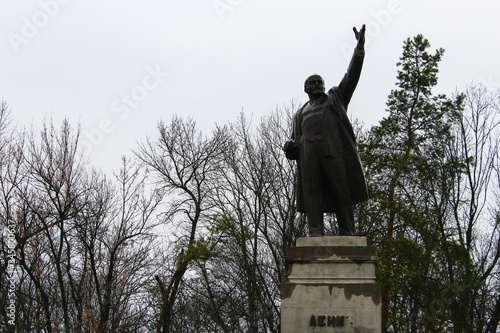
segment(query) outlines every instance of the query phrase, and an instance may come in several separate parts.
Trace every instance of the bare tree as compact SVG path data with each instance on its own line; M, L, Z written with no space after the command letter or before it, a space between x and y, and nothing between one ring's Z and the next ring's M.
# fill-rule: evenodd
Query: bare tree
M236 123L230 125L231 143L219 172L216 189L211 198L214 208L210 239L214 245L215 253L209 260L198 261L193 281L193 297L217 325L222 332L275 332L279 331L279 320L280 314L279 303L280 295L279 286L286 278L284 260L286 246L293 244L297 236L304 232L304 224L296 223L297 216L295 208L294 177L294 166L286 159L282 150L282 144L289 138L292 112L294 108L293 104L288 108L277 109L272 115L262 118L257 128L253 128L242 112Z
M144 186L144 174L128 160L124 158L122 168L112 183L99 172L90 169L83 161L78 151L78 132L74 132L68 122L64 121L60 129L56 129L51 123L44 126L38 135L32 131L27 134L19 134L19 139L10 143L2 156L4 163L0 175L0 189L2 197L2 212L6 219L15 221L17 228L16 260L20 268L19 296L17 323L18 331L53 332L61 331L72 332L137 332L144 329L145 323L142 318L149 309L141 297L148 293L147 285L151 277L152 263L151 248L156 236L151 232L155 225L154 211L161 198L157 194L146 195L147 190Z
M198 236L197 232L200 225L206 217L204 213L210 208L208 198L213 189L216 172L226 149L227 135L225 129L218 128L213 132L211 137L203 137L202 133L197 129L194 121L190 120L185 121L175 116L170 124L158 123L159 139L154 141L148 139L146 143L140 145L136 155L156 176L158 189L168 198L163 219L172 226L170 236L176 240L177 253L174 259L176 263L166 284L161 277L157 278L162 296L162 304L157 328L157 332L169 333L174 320L173 311L181 283L190 263L198 254L193 250Z
M114 333L120 330L137 331L145 326L141 318L145 313L146 309L143 302L138 302L139 296L145 294L145 287L151 280L151 263L152 257L151 248L155 239L153 230L157 224L153 214L162 197L154 193L148 197L145 193L145 176L140 169L127 159L123 157L121 170L115 175L117 187L115 189L104 183L97 187L97 197L92 200L88 200L88 210L82 211L79 234L87 251L97 297L97 302L100 310L97 328L99 332L109 331Z
M465 317L468 323L475 326L478 332L496 332L499 323L498 310L500 306L498 289L500 285L495 275L498 271L500 255L500 233L498 221L498 208L491 210L494 190L498 185L500 158L500 92L488 91L483 85L471 85L466 88L464 113L456 129L457 142L450 150L463 161L463 172L458 174L454 181L453 194L451 202L452 212L451 226L455 232L454 237L467 252L470 259L464 266L462 276L457 274L457 270L451 269L454 265L451 257L447 263L450 281L463 284L467 282L470 286L460 297L459 301L465 309L456 315L461 321ZM497 300L490 303L488 299ZM473 286L479 284L480 288Z

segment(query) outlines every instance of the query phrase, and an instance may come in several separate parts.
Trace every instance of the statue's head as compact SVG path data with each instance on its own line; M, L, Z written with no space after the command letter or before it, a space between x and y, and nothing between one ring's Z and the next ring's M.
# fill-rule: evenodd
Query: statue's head
M323 79L320 75L316 74L309 76L306 80L304 84L304 90L309 96L313 95L322 94L325 92L325 83Z

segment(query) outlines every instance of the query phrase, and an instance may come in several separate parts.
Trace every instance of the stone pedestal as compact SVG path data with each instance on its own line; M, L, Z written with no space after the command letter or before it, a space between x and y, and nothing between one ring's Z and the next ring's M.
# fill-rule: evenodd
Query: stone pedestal
M281 285L282 300L281 307L281 333L335 332L342 332L377 333L381 332L381 286L375 282L375 267L376 261L375 248L367 246L366 237L350 236L341 236L337 237L311 237L298 239L295 247L287 248L288 280Z

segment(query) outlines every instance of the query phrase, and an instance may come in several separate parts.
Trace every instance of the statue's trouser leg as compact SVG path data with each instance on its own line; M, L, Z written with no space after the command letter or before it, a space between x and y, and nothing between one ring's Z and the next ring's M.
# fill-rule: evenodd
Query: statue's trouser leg
M339 228L339 233L342 237L343 235L348 236L355 235L355 227L353 214L353 210L352 206L344 206L344 207L337 209L336 214L337 219Z
M321 146L318 144L310 143L307 148L307 155L301 162L302 183L303 187L304 201L309 231L309 236L324 236L323 211L323 196L322 181L324 181L321 176Z
M335 205L335 212L337 219L339 230L339 235L355 235L355 226L354 222L353 209L351 204L349 204L347 178L345 166L343 158L325 157L323 163L325 170L324 174L327 175L327 181L332 193Z

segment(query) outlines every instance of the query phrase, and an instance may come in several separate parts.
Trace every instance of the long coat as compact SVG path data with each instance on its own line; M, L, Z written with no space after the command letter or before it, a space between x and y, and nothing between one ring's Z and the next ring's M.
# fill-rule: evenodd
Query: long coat
M359 203L368 199L368 193L363 170L357 149L355 135L351 124L347 116L347 108L360 76L364 55L364 50L356 48L347 71L339 85L330 89L323 104L322 133L325 155L343 159L346 178L340 182L346 185L340 190L345 191L343 197L348 198L347 204ZM309 101L297 111L294 118L292 139L300 144L300 152L297 161L298 165L297 180L297 210L305 213L304 194L302 187L302 181L308 181L301 176L301 162L304 158L304 144L302 134L303 113L308 105ZM328 188L323 205L325 212L334 212L337 204L333 201L334 195L327 192L332 190ZM332 178L338 176L338 170L327 170Z

